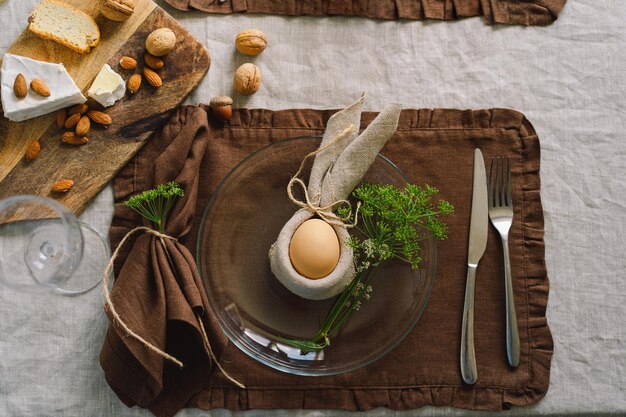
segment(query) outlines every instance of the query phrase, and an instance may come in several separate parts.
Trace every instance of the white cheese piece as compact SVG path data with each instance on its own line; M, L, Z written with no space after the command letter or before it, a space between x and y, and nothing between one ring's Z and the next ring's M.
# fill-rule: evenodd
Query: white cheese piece
M0 71L0 91L3 109L5 117L12 121L22 121L53 112L60 109L87 101L63 65L40 61L7 53L3 57L2 67ZM28 85L34 79L40 79L46 84L52 94L48 97L43 97L30 90L25 98L16 98L13 89L15 79L20 72L24 75Z
M116 101L124 97L126 86L125 82L120 75L116 72L106 63L99 72L88 92L89 97L94 99L103 106L106 107L112 106Z

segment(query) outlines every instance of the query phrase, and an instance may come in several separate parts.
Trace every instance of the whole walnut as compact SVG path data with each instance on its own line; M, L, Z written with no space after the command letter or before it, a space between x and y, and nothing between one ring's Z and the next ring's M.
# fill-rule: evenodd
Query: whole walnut
M234 87L237 92L242 95L247 96L254 94L259 90L261 81L261 76L259 68L255 65L251 63L247 63L242 65L236 70L234 78Z
M163 56L169 53L174 47L176 43L176 36L172 30L168 28L161 28L154 31L147 37L145 45L149 53L154 56Z
M122 21L126 20L133 14L134 10L134 0L100 0L100 11L107 19L115 21Z
M248 29L238 33L235 42L236 49L241 53L245 55L255 56L261 53L266 48L267 42L265 34L261 31L256 29Z

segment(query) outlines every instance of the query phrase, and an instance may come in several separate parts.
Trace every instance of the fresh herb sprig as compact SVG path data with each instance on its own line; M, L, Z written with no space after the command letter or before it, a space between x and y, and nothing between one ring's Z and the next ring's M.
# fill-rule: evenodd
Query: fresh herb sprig
M402 191L391 185L383 185L364 183L353 191L353 196L361 203L358 213L351 217L349 207L340 207L337 214L354 222L357 233L351 235L349 243L353 250L356 275L339 297L324 320L318 332L310 340L282 339L281 341L300 349L302 354L319 351L330 345L331 341L354 312L359 310L363 301L369 300L372 292L371 281L380 265L393 259L409 264L412 269L418 269L422 260L420 256L421 244L424 240L431 238L442 240L447 238L447 226L439 217L453 213L454 208L449 202L441 200L434 204L433 197L439 192L436 188L426 185L422 187L409 183Z
M145 191L130 198L130 199L123 203L137 212L150 221L156 224L160 232L164 233L164 222L175 202L178 197L184 197L184 190L175 182L167 182L169 183L159 185L155 188L151 190Z

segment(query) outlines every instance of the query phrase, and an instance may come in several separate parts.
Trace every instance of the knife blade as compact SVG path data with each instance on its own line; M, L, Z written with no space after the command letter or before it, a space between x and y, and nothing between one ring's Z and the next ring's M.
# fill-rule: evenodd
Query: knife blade
M476 270L486 248L488 231L488 198L485 165L481 149L475 149L474 156L473 189L468 251L468 266L462 325L460 361L462 378L468 384L474 384L478 378L474 346L474 295Z

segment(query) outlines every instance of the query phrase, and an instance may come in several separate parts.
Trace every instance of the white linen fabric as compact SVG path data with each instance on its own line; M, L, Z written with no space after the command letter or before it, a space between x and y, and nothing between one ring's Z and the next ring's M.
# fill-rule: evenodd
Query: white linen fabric
M558 21L549 27L489 27L476 18L452 22L386 22L357 18L324 18L188 14L167 9L205 44L213 57L209 75L189 99L188 103L208 102L214 95L231 94L239 107L279 109L303 107L338 108L363 91L368 92L367 110L380 110L386 102L401 102L405 107L512 108L523 112L535 126L542 144L542 197L545 213L546 260L551 284L548 317L555 343L551 383L546 397L535 406L511 409L506 415L626 415L626 289L624 248L626 243L626 137L626 11L623 0L604 0L599 8L597 0L569 0ZM107 386L97 360L107 323L99 290L74 298L20 295L0 287L0 416L149 416L149 411L126 408ZM211 410L211 416L449 416L477 416L485 413L428 407L402 413L379 408L365 413L314 410L229 412L224 410ZM38 0L6 0L0 4L0 53L4 53L26 24L27 16ZM232 93L232 76L238 65L250 60L260 67L263 81L259 93L247 99ZM80 218L106 235L113 211L111 187L107 187ZM269 47L259 57L237 55L233 43L237 31L257 27L266 33ZM179 416L202 416L208 414L201 410L182 410Z

